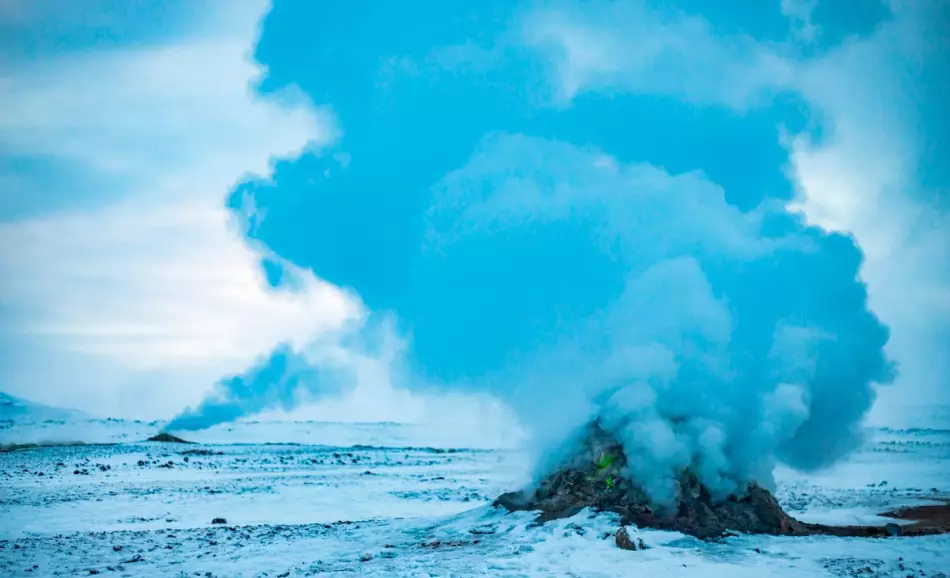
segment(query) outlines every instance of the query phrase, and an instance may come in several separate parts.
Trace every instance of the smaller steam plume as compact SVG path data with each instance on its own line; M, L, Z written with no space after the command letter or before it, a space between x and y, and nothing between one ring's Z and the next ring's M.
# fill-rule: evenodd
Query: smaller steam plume
M300 353L295 352L287 344L282 344L242 375L224 379L217 383L215 391L196 407L188 409L176 416L165 426L164 431L192 431L204 429L269 410L278 409L289 410L299 405L301 395L331 396L339 394L347 383L352 383L353 379L346 370L331 366L317 366Z

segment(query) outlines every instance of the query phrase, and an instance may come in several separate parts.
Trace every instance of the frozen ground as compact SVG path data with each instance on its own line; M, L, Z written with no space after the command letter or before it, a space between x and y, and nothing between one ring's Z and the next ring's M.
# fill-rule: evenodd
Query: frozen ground
M0 453L0 576L304 576L308 575L445 576L801 576L950 576L950 536L878 540L741 536L707 544L672 532L640 531L650 550L631 552L617 549L611 536L618 526L610 516L582 513L572 519L536 527L528 514L507 515L490 507L491 498L524 482L526 458L491 436L478 437L490 447L446 449L463 438L447 432L394 424L247 423L196 434L197 445L140 443L155 432L158 424L75 418L30 422L17 415L0 422L0 443L83 441L115 444L47 447ZM781 471L778 497L791 513L810 522L857 523L883 521L875 515L890 508L950 494L950 429L879 429L868 448L832 472L808 476ZM227 524L211 524L219 516Z

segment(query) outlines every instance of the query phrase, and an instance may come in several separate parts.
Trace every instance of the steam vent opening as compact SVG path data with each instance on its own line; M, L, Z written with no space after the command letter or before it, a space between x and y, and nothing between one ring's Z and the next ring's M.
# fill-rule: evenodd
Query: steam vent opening
M891 524L884 526L830 526L801 522L787 514L769 490L753 482L748 483L743 494L730 496L724 500L714 500L711 493L692 471L684 470L677 479L679 490L674 503L666 506L657 504L626 473L627 458L620 443L595 421L590 426L574 454L542 479L536 486L500 495L494 505L512 511L537 511L539 523L572 516L586 508L618 514L625 525L676 531L703 539L714 539L733 533L783 535L787 536L828 535L866 537L880 537L944 533L950 530L946 525L917 524L901 527ZM901 517L902 512L892 512L894 517Z

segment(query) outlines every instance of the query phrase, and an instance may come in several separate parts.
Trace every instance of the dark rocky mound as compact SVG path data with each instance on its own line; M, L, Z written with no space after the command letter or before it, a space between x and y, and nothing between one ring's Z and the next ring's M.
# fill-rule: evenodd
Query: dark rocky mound
M731 496L724 500L714 500L706 487L688 470L679 475L679 497L675 504L668 506L655 505L647 494L625 475L627 459L620 444L595 423L578 452L568 461L543 480L536 488L503 494L494 503L511 511L540 511L539 522L571 516L586 508L619 514L623 524L677 531L704 539L717 538L732 532L795 536L819 534L850 536L881 537L894 535L893 529L882 527L837 527L803 523L788 515L768 490L754 483L748 485L743 495Z
M166 432L162 432L147 439L146 441L154 442L171 443L178 443L189 444L193 443L173 435Z

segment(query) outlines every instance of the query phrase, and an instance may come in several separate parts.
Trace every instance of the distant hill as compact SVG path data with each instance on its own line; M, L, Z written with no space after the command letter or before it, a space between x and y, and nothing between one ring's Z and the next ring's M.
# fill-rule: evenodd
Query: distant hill
M89 417L83 412L76 410L57 408L29 401L0 392L0 420L29 421L60 420L66 420L85 419Z

